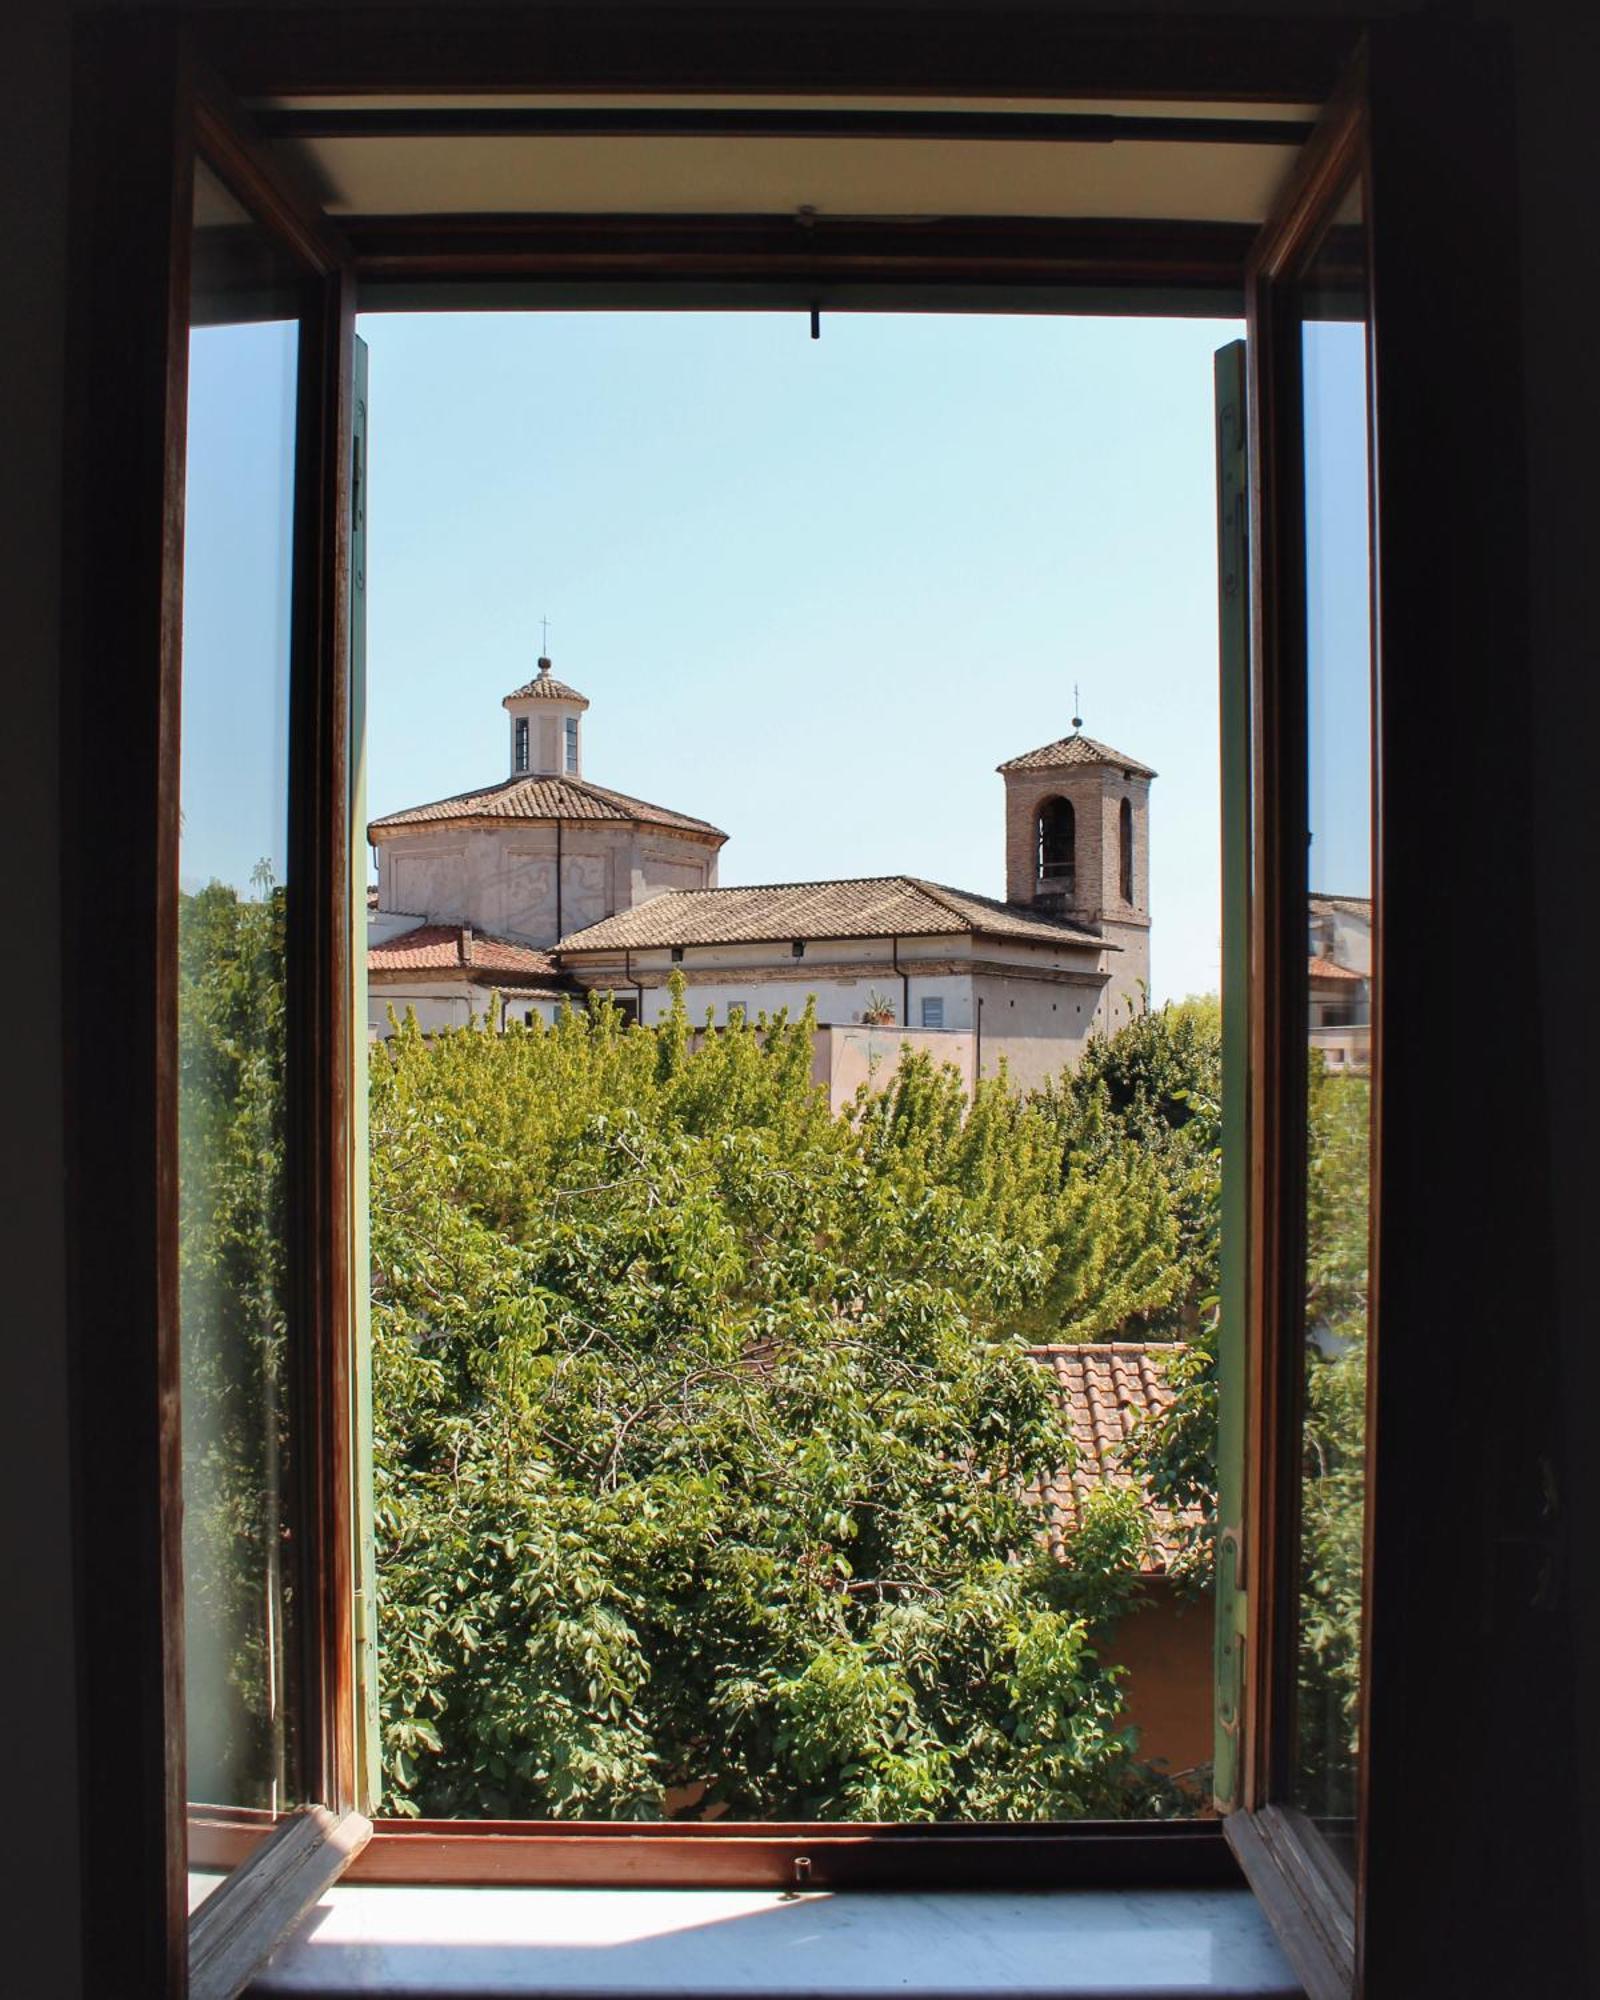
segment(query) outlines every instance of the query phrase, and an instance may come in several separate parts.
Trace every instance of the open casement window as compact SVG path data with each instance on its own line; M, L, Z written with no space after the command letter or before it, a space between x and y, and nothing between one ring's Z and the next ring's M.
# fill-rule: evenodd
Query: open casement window
M1357 1831L1360 1810L1367 1405L1372 1351L1373 1139L1382 1084L1381 1053L1337 1076L1312 1041L1308 967L1315 910L1337 904L1360 934L1373 982L1383 953L1373 865L1378 851L1368 272L1365 65L1354 65L1249 261L1247 341L1218 355L1218 497L1224 799L1224 1155L1216 1790L1234 1849L1289 1949L1312 2000L1333 2000L1354 1988Z
M92 583L73 598L67 742L85 718L123 747L114 785L87 762L66 769L68 938L79 966L111 960L122 974L121 1058L110 1061L92 981L70 996L88 1981L95 1992L235 1990L319 1890L353 1859L365 1880L1013 1886L1238 1880L1231 1847L1315 1996L1410 1991L1396 1976L1418 1928L1399 1871L1366 1869L1369 1850L1409 1851L1417 1789L1406 1690L1436 1683L1452 1646L1443 1582L1416 1616L1411 1518L1440 1521L1413 1446L1436 1393L1398 1329L1425 1322L1442 1245L1415 1168L1458 1079L1415 1055L1439 983L1425 840L1379 840L1378 828L1446 822L1482 769L1438 752L1439 659L1480 691L1497 671L1502 616L1480 586L1497 554L1470 476L1493 483L1517 450L1477 409L1505 351L1496 315L1452 310L1463 279L1509 259L1484 189L1506 155L1496 48L1425 23L1384 24L1301 156L1268 226L873 214L796 236L793 218L346 214L336 229L194 61L182 23L130 14L96 21L83 41L75 154L76 331L71 531ZM808 308L1248 311L1248 348L1219 356L1227 1144L1220 1377L1216 1821L1017 1827L379 1825L366 1426L360 703L366 400L353 333L358 287L368 303L728 303ZM280 10L205 23L206 51L282 149L321 132L350 143L361 113L293 110L294 99L505 90L1324 101L1349 38L1133 22L1066 38L1022 17L945 14L915 46L900 19L864 11L822 51L805 15L766 11L753 43L730 10L635 36L576 12L556 40L488 9L430 20L426 33ZM1336 1101L1308 1049L1310 902L1366 903L1371 1054ZM274 1162L242 1195L206 1154L208 1093L249 1088ZM430 144L514 128L520 112L400 112ZM1320 1145L1349 1169L1331 1234ZM1459 184L1500 236L1466 240ZM913 113L861 113L897 141L915 137ZM1072 114L1054 136L1103 144L1100 124ZM206 1027L229 1018L223 1075Z
M1438 830L1462 810L1477 760L1454 675L1488 687L1495 644L1515 644L1517 587L1494 582L1502 490L1515 491L1516 459L1501 412L1488 420L1477 385L1514 364L1515 345L1486 290L1509 265L1503 124L1486 55L1376 30L1352 61L1247 262L1247 342L1217 356L1224 801L1224 1155L1215 1783L1230 1842L1313 2000L1421 1990L1416 1906L1399 1859L1427 1788L1416 1750L1460 1635L1446 1595L1422 1580L1455 1561L1439 1515L1440 1454L1426 1447L1439 1285L1452 1261L1429 1159L1450 1107L1422 1046L1438 1033L1439 968L1451 951L1433 910ZM1370 996L1358 1034L1330 1036L1312 997L1313 961L1334 934Z
M91 1843L119 1834L116 1867L139 1883L143 1926L112 1925L110 1989L231 1995L365 1841L366 1732L356 1716L359 1622L370 1599L352 1466L362 1397L355 1274L364 1199L352 1029L362 998L353 968L352 825L359 812L359 604L349 564L353 450L353 274L340 237L262 152L226 93L170 30L106 33L90 69L101 163L93 181L94 304L124 343L118 366L86 381L80 418L115 474L78 504L89 547L116 549L83 592L83 643L105 660L84 677L90 700L121 709L128 747L115 784L76 802L110 933L132 922L151 975L123 1021L133 1047L153 1055L83 1111L77 1168L81 1198L119 1186L97 1205L104 1280L86 1275L84 1478L135 1530L87 1599L91 1782L107 1803L89 1816ZM98 1486L101 1454L145 1467L141 1491Z

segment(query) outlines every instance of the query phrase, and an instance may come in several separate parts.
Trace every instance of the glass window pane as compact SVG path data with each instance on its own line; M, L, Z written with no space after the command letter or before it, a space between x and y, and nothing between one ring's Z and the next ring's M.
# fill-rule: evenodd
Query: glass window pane
M1347 199L1308 271L1300 301L1304 410L1308 787L1308 1037L1301 1538L1296 1800L1347 1858L1356 1814L1369 1260L1373 929L1372 666L1369 522L1367 334L1362 217L1358 187Z
M179 1183L187 1760L194 1894L212 1886L250 1834L297 1796L290 1717L295 1603L289 1580L285 1111L286 1107L285 902L289 892L288 815L293 492L299 315L295 281L260 230L203 166L197 168L185 514L179 894ZM236 1823L231 1835L209 1824L209 1807Z

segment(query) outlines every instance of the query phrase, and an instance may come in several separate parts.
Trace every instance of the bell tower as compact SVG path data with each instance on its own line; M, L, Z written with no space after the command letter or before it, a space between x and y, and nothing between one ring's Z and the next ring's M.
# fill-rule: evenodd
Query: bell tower
M1156 773L1146 765L1083 734L1078 717L1071 735L1012 758L997 767L1006 787L1007 901L1054 916L1102 936L1119 951L1112 965L1112 984L1119 998L1141 1012L1149 975L1149 787Z

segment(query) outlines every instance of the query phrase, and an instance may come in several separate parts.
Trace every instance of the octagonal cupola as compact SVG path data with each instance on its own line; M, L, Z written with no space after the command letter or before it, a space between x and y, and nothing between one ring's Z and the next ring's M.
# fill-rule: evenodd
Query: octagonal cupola
M553 677L551 658L540 656L537 677L503 698L510 722L511 776L582 776L581 714L591 705L581 693Z

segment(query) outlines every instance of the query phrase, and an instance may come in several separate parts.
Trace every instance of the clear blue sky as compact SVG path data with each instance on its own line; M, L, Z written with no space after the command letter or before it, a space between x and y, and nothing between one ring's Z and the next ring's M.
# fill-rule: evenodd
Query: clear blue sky
M293 481L298 335L292 322L198 328L191 337L184 565L180 880L189 889L216 878L248 891L252 870L264 861L281 882L286 872L288 699L291 626Z
M1370 894L1371 804L1370 568L1367 488L1365 327L1358 322L1311 322L1303 330L1307 542L1309 853L1309 886L1315 893Z
M1151 802L1155 998L1217 986L1216 632L1211 355L1239 330L1228 323L971 316L825 315L819 342L794 313L368 316L360 328L370 347L369 811L372 816L500 778L508 761L501 696L533 673L545 614L557 673L587 694L585 775L715 822L730 834L720 873L725 884L906 871L993 895L1004 888L1001 760L1069 731L1077 682L1087 731L1158 769Z

